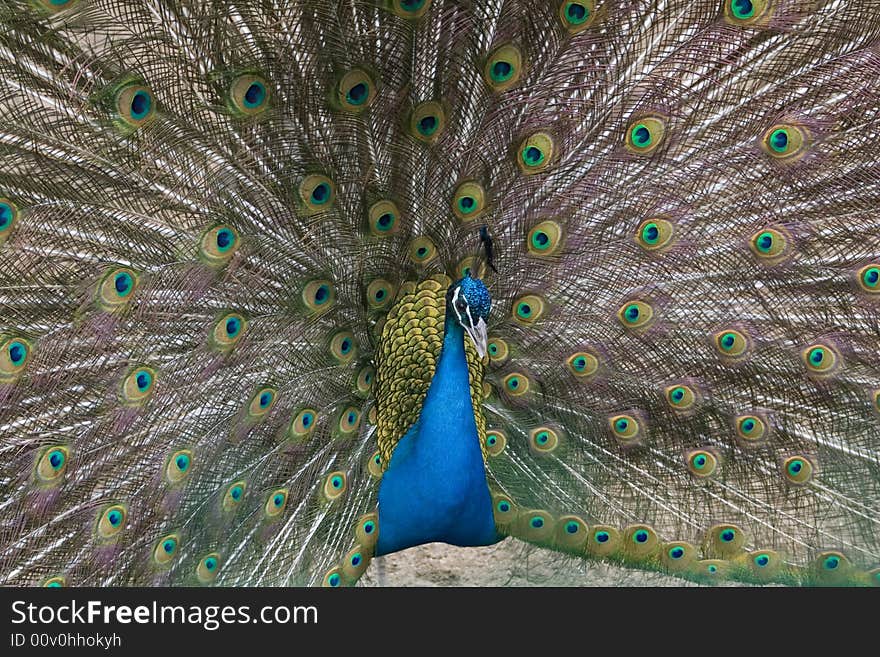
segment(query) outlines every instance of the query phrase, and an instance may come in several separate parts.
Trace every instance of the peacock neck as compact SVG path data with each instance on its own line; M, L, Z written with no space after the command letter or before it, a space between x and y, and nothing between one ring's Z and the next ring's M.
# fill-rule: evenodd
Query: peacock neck
M421 414L418 447L432 451L442 448L444 452L453 451L449 456L479 457L482 469L482 455L479 445L479 439L470 392L470 379L464 343L464 331L460 324L447 313L442 347L435 372L427 393Z
M462 327L447 313L442 349L418 420L401 440L395 450L379 489L379 536L377 554L384 554L427 542L440 541L464 546L489 544L498 541L470 390L470 380Z

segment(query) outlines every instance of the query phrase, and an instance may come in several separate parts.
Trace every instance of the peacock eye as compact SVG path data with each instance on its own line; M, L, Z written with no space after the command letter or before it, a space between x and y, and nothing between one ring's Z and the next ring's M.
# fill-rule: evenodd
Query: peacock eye
M467 308L467 303L460 299L456 302L456 309L461 313L465 312Z

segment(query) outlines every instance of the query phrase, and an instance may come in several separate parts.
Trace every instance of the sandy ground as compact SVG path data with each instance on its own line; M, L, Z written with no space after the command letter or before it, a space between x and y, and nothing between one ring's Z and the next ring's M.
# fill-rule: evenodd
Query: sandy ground
M694 586L691 582L655 573L643 573L606 564L597 564L571 560L555 552L526 545L513 539L507 539L496 545L482 548L460 548L439 543L433 543L375 559L361 580L361 585L397 587L514 586Z

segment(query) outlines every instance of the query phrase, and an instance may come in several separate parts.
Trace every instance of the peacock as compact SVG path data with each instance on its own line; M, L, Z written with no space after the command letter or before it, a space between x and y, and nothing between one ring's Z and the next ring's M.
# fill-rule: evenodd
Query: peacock
M880 586L880 4L854 0L4 0L0 16L0 584L16 586L355 586L375 558L437 541L466 548L512 541L557 552L556 569L597 562L706 583Z

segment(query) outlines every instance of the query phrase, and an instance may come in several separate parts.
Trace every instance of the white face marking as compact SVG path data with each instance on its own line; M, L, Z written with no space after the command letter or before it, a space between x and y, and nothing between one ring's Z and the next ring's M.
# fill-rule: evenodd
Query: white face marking
M469 305L466 296L462 293L460 288L456 288L453 294L452 305L460 324L464 326L473 326L473 323ZM465 303L468 323L465 323L464 318L458 309L457 303L460 294L462 299Z

